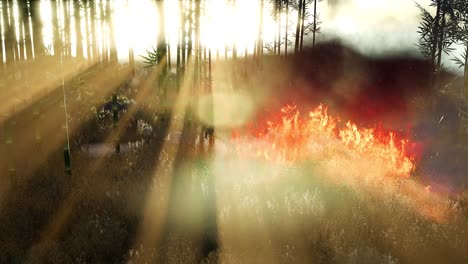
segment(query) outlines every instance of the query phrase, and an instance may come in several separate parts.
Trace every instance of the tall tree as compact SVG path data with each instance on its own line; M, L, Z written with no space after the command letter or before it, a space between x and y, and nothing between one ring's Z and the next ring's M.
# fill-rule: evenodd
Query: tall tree
M64 19L63 30L64 38L63 36L64 42L63 48L63 53L66 57L71 55L71 45L70 38L71 40L70 33L70 20L69 7L69 3L65 2L61 2L62 11L63 15L64 13Z
M181 48L181 64L184 69L185 66L186 58L187 36L186 23L187 23L186 4L185 6L184 1L179 1L180 12L181 18L181 38L180 42Z
M115 63L118 61L118 57L116 45L115 40L116 42L115 36L115 32L114 27L112 21L113 10L111 8L111 0L107 0L106 5L106 14L108 23L108 27L109 35L108 33L109 51L109 58L110 62Z
M104 5L104 1L99 2L99 14L101 26L100 24L101 33L100 31L101 36L103 36L103 45L102 49L101 60L104 64L108 63L109 59L109 55L108 53L109 49L109 45L107 41L108 38L104 37L106 36L106 27L108 27L109 21L108 23L109 16L105 12Z
M18 12L18 29L17 29L19 34L16 37L16 43L18 48L19 60L24 60L26 59L26 55L24 50L24 46L25 42L23 29L24 27L24 20L20 20L21 17L24 17L24 14L22 14L22 8L20 8L18 3L14 3L13 8L15 8Z
M436 89L440 89L441 84L440 83L441 72L442 68L441 67L443 48L444 50L444 41L446 38L446 29L445 31L446 23L446 14L448 5L447 4L447 0L439 0L440 12L441 12L439 20L441 20L441 24L438 30L437 43L437 48L438 52L437 54L436 71L437 69L436 74L435 83Z
M301 30L301 26L302 10L303 2L305 2L305 0L298 0L298 2L296 6L297 8L297 19L296 23L295 42L295 47L294 51L296 55L299 51L299 49Z
M85 26L85 36L86 42L85 40L86 45L87 59L88 63L91 63L92 59L92 54L91 37L92 39L91 31L92 33L91 28L90 30L92 24L90 22L90 5L89 0L87 0L87 1L83 3L83 7L85 15L85 21L86 19ZM67 31L69 30L64 30Z
M277 14L278 32L278 55L280 55L281 51L281 16L283 5L283 0L278 0L277 7Z
M290 0L285 0L285 6L286 16L285 20L286 18L285 24L286 22L285 29L285 43L284 47L285 49L284 54L285 52L285 57L287 57L288 47L288 36L289 18L289 4Z
M22 16L24 28L24 43L26 50L26 56L29 60L33 59L33 55L32 36L32 32L30 31L31 15L30 4L31 3L27 2L22 4L22 12L23 16Z
M307 0L303 0L302 6L301 19L301 26L300 43L300 51L304 50L303 49L303 44L305 32L305 21L307 6L308 3Z
M189 0L189 2L187 5L187 13L188 19L187 24L188 22L187 37L188 37L187 42L187 61L188 63L191 58L192 49L193 31L193 13L192 2L193 1Z
M200 1L195 1L195 5L194 22L195 22L194 27L194 42L195 47L194 49L195 57L194 61L195 63L195 85L198 89L200 86L201 76L200 71L201 73L201 50L202 52L200 45L200 13L201 5Z
M15 47L14 48L13 41L14 37L13 35L14 31L13 27L10 22L7 15L9 9L10 1L5 1L1 3L3 4L2 5L3 21L0 22L4 25L5 31L6 31L4 35L5 39L4 38L5 44L5 51L6 62L8 63L13 61L14 59L13 51Z
M264 0L260 0L260 11L259 24L257 42L257 59L259 66L260 64L262 59L263 51L263 22L264 4Z
M157 55L157 64L162 64L161 69L162 71L161 73L160 84L163 77L164 79L164 77L167 72L167 63L169 59L168 57L167 59L167 45L165 25L165 20L164 1L162 0L158 0L157 2L156 0L158 12L158 23L157 46L157 51L156 49Z
M36 58L45 52L44 47L42 29L43 27L42 22L40 16L40 2L38 1L32 1L31 4L31 15L33 27L32 26L33 32L34 51Z
M463 84L460 90L460 96L463 101L468 105L468 100L467 96L468 90L468 7L468 0L456 0L453 5L454 14L456 18L457 22L455 24L455 31L453 35L454 42L464 46L464 51L460 57L454 57L453 60L457 63L459 67L464 69L463 72Z
M314 0L314 5L313 22L313 47L315 47L316 38L317 26L317 0Z
M236 40L237 36L235 35L232 42L232 58L234 62L236 61L237 57L237 49ZM232 11L233 9L235 19L237 19L237 9L236 0L232 0Z
M55 1L51 1L52 22L53 28L53 45L54 55L59 56L62 51L61 52L60 34L60 30L58 22L58 3Z
M80 12L81 6L79 1L78 0L74 0L74 12L75 24L76 44L76 55L79 59L83 57L83 35L81 29L81 16ZM107 8L110 9L110 7Z
M100 56L98 50L97 40L96 27L97 16L96 11L96 6L95 1L89 1L90 3L91 26L91 44L92 48L93 58L95 62L100 60Z
M277 51L277 46L279 37L278 34L280 30L279 15L279 10L278 12L279 6L278 8L280 0L273 0L273 17L278 28L274 31L273 51L274 56L275 55Z
M177 46L176 59L176 68L177 76L181 75L180 74L181 62L181 54L183 39L183 31L182 33L184 26L184 18L183 20L184 15L182 11L183 9L183 1L179 1L179 26L177 34L178 38Z
M453 11L453 0L431 0L431 6L436 8L435 17L428 11L420 5L417 5L420 10L422 20L418 32L420 35L419 43L417 44L421 52L429 61L431 65L432 71L431 83L435 93L436 94L441 85L440 82L440 74L442 67L442 57L443 53L449 54L453 50L451 46L453 43L453 38L451 37L454 33L453 31L457 20Z

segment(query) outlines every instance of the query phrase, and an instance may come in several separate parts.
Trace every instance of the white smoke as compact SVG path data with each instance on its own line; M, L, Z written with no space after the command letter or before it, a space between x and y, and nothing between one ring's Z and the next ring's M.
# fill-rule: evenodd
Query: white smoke
M434 8L429 7L429 0L328 0L328 5L324 5L320 6L320 16L323 21L321 39L337 38L364 54L374 56L382 56L394 53L405 52L419 56L421 55L416 45L419 39L418 28L421 20L420 11L416 6L417 3L429 10L435 12ZM460 72L451 59L451 57L444 56L444 64L449 67L451 71ZM457 55L459 53L456 46L456 50L453 55Z

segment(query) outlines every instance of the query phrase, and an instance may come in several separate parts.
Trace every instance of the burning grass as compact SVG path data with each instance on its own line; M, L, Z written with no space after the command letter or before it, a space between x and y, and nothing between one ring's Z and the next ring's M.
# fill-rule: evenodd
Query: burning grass
M384 195L397 196L399 201L413 208L413 210L433 220L441 222L447 220L449 209L443 199L438 193L431 193L429 188L421 185L411 177L415 172L417 156L407 148L412 145L409 140L391 131L375 128L361 128L351 121L343 122L337 117L330 115L326 106L321 104L304 117L295 106L286 106L263 127L259 126L245 130L242 134L237 133L234 137L234 152L241 157L246 157L292 166L305 162L314 162L321 175L336 184L343 184L367 195L379 196L385 199Z
M448 198L429 190L414 178L417 157L408 150L410 141L394 132L370 128L361 128L349 121L345 122L329 114L326 106L320 105L304 116L293 106L286 106L262 126L251 127L234 132L230 141L225 145L218 144L218 151L212 163L217 201L217 219L221 248L218 256L222 263L253 263L257 262L286 263L436 263L466 261L468 257L465 252L467 223L462 211L449 202Z

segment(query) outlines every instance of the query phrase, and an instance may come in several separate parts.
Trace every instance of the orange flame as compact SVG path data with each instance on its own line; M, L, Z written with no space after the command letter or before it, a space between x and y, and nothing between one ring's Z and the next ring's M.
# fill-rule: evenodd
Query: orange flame
M249 144L247 148L242 149L238 148L237 151L243 154L250 155L254 152L256 157L261 157L265 159L280 162L291 162L298 161L310 158L313 153L323 149L326 145L333 145L337 147L344 147L352 153L363 156L370 157L377 159L387 166L392 173L401 177L409 177L415 166L413 162L413 158L405 154L405 147L408 143L408 139L397 140L394 133L390 132L387 134L379 132L372 128L358 128L357 125L349 121L343 127L339 127L339 119L328 114L328 108L321 104L312 111L308 113L308 118L301 117L300 113L295 106L287 105L281 109L281 119L279 122L267 121L267 126L266 133L251 131L251 135L259 139L265 140L256 144Z
M288 105L281 109L280 119L276 121L267 121L266 129L251 129L242 135L238 131L233 134L235 150L239 157L257 158L277 163L290 164L304 160L317 160L329 179L339 183L344 183L353 188L359 188L380 196L396 192L401 199L409 199L410 203L415 210L421 214L436 221L445 221L447 214L447 210L444 200L440 195L430 192L430 188L421 186L410 178L415 168L415 157L407 154L405 147L412 145L407 138L397 139L396 133L374 128L360 128L350 121L342 124L339 118L329 115L327 107L321 104L303 118L296 107ZM367 186L361 182L369 182ZM381 188L374 188L380 184Z

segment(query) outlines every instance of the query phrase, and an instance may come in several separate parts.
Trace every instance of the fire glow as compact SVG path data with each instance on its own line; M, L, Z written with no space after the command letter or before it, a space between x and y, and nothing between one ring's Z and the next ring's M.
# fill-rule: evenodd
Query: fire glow
M292 165L299 164L304 161L313 161L318 172L332 182L357 190L364 195L371 195L385 200L391 197L399 197L400 202L410 206L418 213L436 221L443 221L446 217L448 211L443 198L436 193L430 192L416 181L411 178L415 171L417 157L411 155L409 149L412 145L408 139L398 136L397 133L375 128L361 128L351 121L341 122L340 118L329 115L327 106L320 105L303 117L297 107L288 105L282 108L278 116L266 122L266 126L256 125L233 133L232 138L235 147L234 151L238 157L266 161L275 164Z
M355 124L349 121L342 125L339 118L328 115L328 108L321 104L313 110L309 112L307 117L303 117L296 106L286 106L282 108L279 122L267 121L267 128L249 128L246 136L258 139L256 144L245 144L236 150L240 153L262 157L267 160L290 163L314 158L315 154L326 154L326 152L344 150L355 155L363 156L382 163L388 168L389 175L408 178L415 167L413 156L407 154L406 150L409 140L405 139L397 139L396 134L392 132L385 133L373 128L360 128ZM236 133L233 138L240 140L240 136Z

